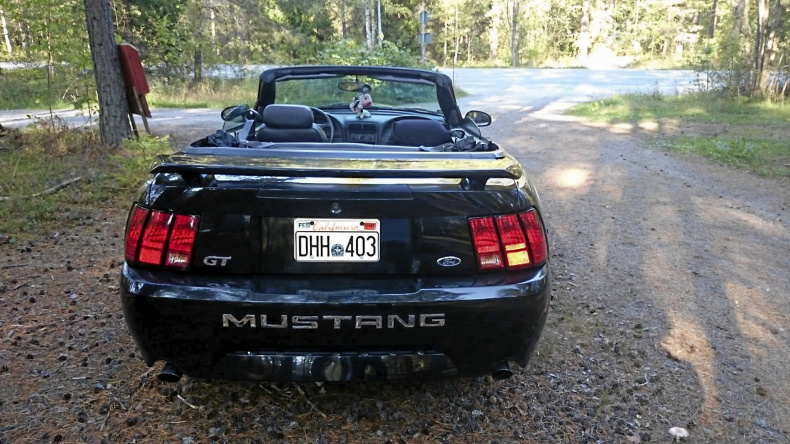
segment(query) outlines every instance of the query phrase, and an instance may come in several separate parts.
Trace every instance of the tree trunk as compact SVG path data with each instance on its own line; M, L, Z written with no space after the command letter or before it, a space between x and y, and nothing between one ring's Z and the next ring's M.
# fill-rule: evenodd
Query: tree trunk
M194 51L194 82L202 82L202 44L196 44Z
M749 2L746 0L737 0L734 13L735 15L735 28L743 35L749 37L751 36L751 31L749 23L748 12L748 8Z
M775 59L784 34L785 18L787 11L787 6L783 4L781 0L775 0L774 4L769 10L769 0L758 0L758 14L757 27L755 35L755 83L754 88L758 94L770 95L771 85L771 72L776 66Z
M373 51L373 42L371 16L370 0L364 0L363 2L365 26L365 38L366 46L369 51Z
M377 0L377 23L378 33L377 31L378 47L382 49L383 43L383 36L381 16L381 0Z
M347 25L345 9L345 0L340 0L340 10L341 22L342 34L342 38L344 41L347 37Z
M765 55L765 41L768 16L768 0L757 0L757 19L755 32L755 36L753 65L755 72L753 90L758 91L762 91L762 86L767 83L768 75L768 71L764 69Z
M578 51L578 60L581 65L586 65L590 47L591 40L589 27L590 21L590 0L583 0L582 5L582 16L580 22L580 30L577 42Z
M712 5L711 14L708 25L707 35L708 39L712 39L714 37L716 22L717 24L717 18L718 0L714 0Z
M30 44L31 38L30 27L26 23L18 22L19 31L22 36L23 43L23 47L25 52L25 56L26 60L31 60L31 55Z
M211 26L210 24L211 34L211 40L212 48L215 54L215 55L219 55L219 48L216 44L216 15L213 6L210 10L210 18Z
M497 26L491 26L489 32L489 60L496 60L497 58L499 41L498 28ZM494 24L499 19L500 15L500 7L496 2L492 7L492 13Z
M514 0L512 9L511 32L511 63L512 67L518 67L519 41L518 31L519 21L519 12L520 0Z
M456 4L455 9L454 35L454 45L453 68L457 65L458 54L459 48L459 41L458 26L459 14L458 7Z
M89 40L93 62L99 103L100 115L99 124L102 142L111 145L120 145L124 138L129 137L130 133L126 95L117 48L115 41L114 30L109 0L84 0L86 18Z
M5 44L8 54L11 55L12 53L12 46L7 27L6 19L2 8L0 8L0 22L2 25L2 29L4 37Z
M446 37L448 34L448 23L446 20L444 23L444 32L443 53L443 60L442 65L446 65L448 48L448 38Z

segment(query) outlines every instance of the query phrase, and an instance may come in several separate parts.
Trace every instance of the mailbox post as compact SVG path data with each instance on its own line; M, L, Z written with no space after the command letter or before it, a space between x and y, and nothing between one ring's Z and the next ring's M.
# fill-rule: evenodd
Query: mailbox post
M425 64L426 58L426 44L432 43L432 34L425 32L426 26L429 20L429 12L426 10L422 10L420 14L421 31L417 36L417 40L421 47L421 62Z

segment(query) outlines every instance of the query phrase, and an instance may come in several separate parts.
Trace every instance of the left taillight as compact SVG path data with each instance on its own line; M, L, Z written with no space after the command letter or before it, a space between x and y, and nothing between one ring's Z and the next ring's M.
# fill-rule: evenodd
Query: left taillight
M125 258L128 264L154 266L172 269L188 269L190 264L199 222L199 216L180 214L164 211L149 210L139 206L135 205L129 217L127 225L125 243Z

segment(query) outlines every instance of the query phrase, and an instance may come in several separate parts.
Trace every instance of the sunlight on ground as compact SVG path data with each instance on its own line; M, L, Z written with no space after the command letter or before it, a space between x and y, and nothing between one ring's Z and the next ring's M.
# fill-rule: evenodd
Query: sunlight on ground
M781 223L775 221L767 220L756 215L748 213L737 208L716 207L709 210L713 213L709 218L714 219L719 218L727 220L740 220L750 229L755 229L767 235L774 236L783 236L787 234Z
M776 293L782 289L749 288L734 282L728 282L725 286L727 296L735 310L735 317L739 331L744 339L744 346L752 360L751 368L747 369L751 377L750 386L760 397L773 398L775 407L774 413L777 424L786 424L789 419L788 414L790 410L790 386L787 380L787 370L790 365L790 348L786 340L786 326L790 325L790 318L785 310L780 310L773 299L780 295Z
M546 172L546 175L554 184L563 189L571 189L580 190L586 193L589 191L589 185L591 173L587 168L576 168L556 167Z
M737 307L735 314L739 329L743 336L750 340L750 352L756 357L764 358L773 356L785 356L784 364L790 363L790 355L787 344L777 335L772 333L790 322L787 315L774 309L772 301L767 301L763 289L748 288L735 282L727 282L726 287L726 293L733 307Z

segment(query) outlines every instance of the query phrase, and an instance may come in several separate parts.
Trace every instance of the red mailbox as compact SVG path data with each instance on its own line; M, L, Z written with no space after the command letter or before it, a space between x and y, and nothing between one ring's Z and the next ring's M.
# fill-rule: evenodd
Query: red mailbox
M122 70L125 82L130 113L142 115L147 131L148 127L146 117L152 117L145 98L145 94L149 93L150 91L140 59L139 52L134 46L122 42L118 47ZM134 126L134 120L132 117L132 122Z

